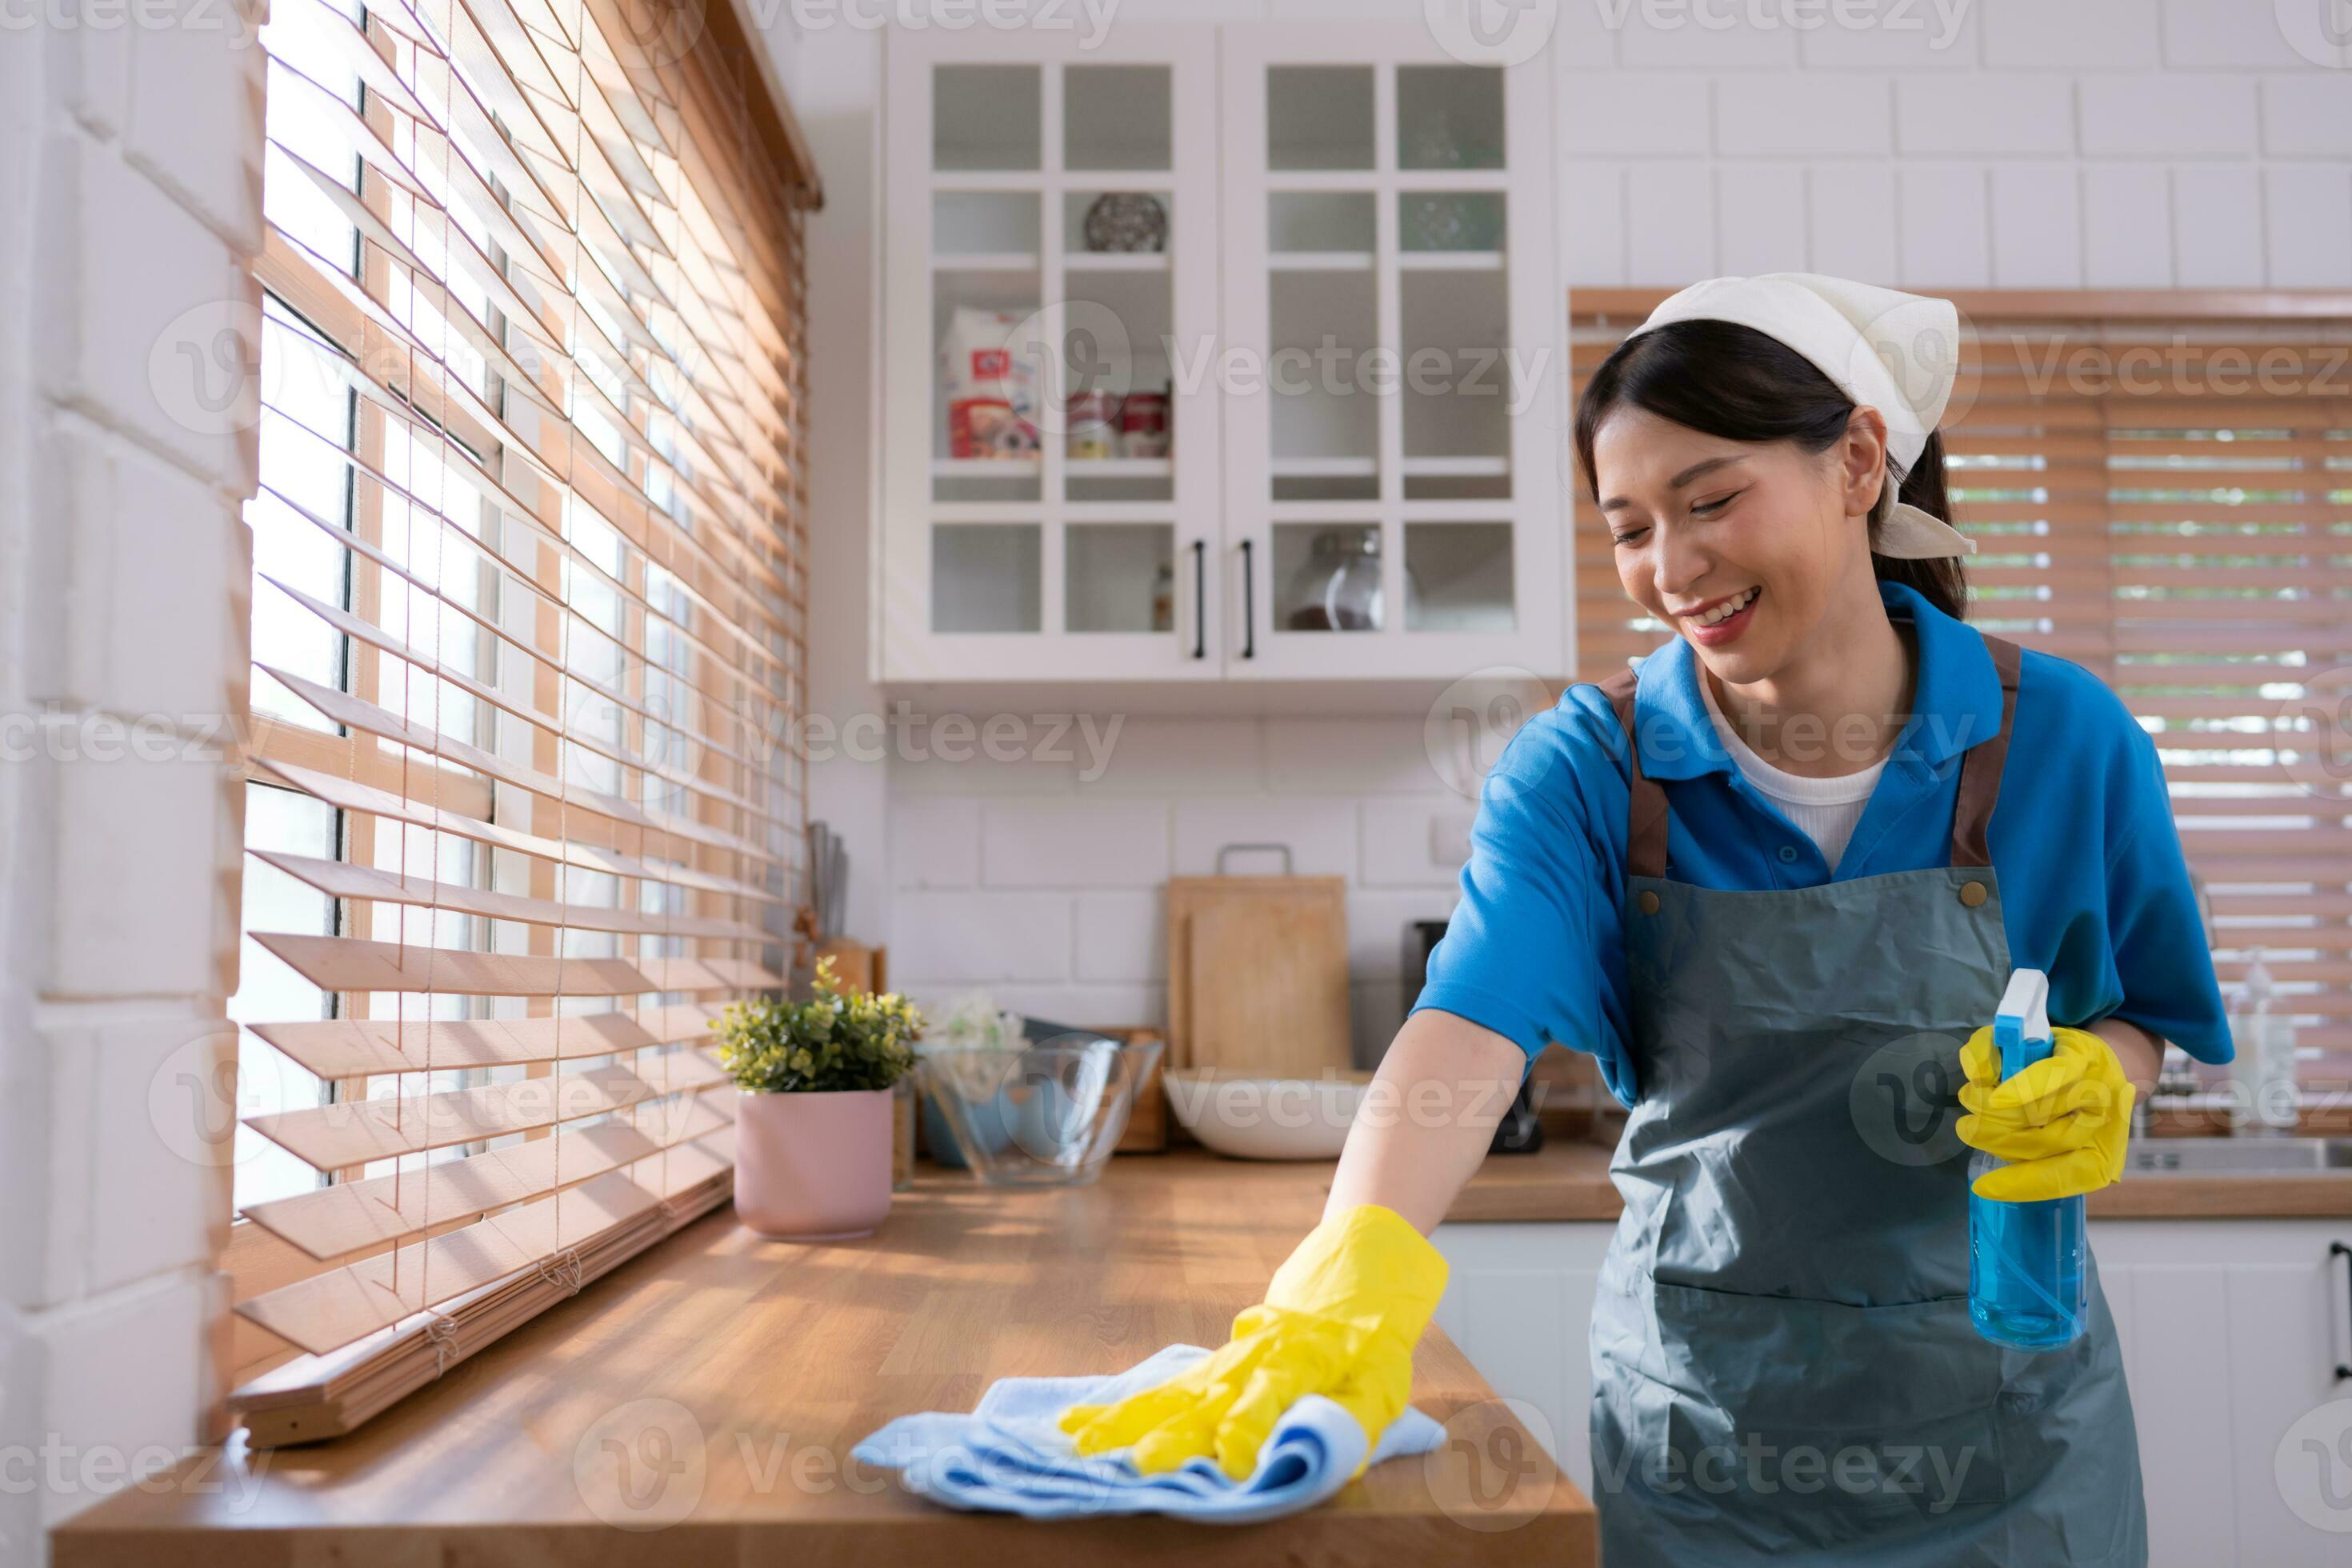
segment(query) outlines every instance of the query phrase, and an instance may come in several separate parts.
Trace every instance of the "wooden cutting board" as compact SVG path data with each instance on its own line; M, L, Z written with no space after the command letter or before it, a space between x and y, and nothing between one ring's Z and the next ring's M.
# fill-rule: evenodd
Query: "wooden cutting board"
M1218 1068L1281 1076L1311 1078L1352 1068L1344 879L1337 877L1210 877L1171 879L1168 884L1170 1067Z

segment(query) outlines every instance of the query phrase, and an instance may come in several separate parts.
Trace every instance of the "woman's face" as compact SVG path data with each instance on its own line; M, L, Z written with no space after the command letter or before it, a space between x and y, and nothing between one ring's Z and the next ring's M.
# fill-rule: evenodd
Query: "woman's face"
M1861 410L1844 440L1816 455L1788 442L1748 444L1707 435L1626 405L1609 415L1594 435L1594 479L1621 582L1631 598L1692 643L1706 665L1724 682L1740 686L1772 678L1837 614L1877 603L1864 519L1875 498L1884 462L1883 429L1874 410Z

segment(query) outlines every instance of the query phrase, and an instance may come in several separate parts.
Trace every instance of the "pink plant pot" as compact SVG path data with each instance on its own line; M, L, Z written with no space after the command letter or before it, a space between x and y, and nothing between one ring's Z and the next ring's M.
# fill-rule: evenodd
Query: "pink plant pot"
M738 1093L735 1205L744 1226L765 1237L798 1241L843 1240L870 1235L887 1215L892 1196L892 1093L884 1089L822 1092Z

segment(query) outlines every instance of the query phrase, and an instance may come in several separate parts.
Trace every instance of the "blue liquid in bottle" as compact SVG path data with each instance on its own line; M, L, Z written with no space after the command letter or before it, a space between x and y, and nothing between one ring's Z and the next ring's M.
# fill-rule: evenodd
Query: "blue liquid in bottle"
M1969 1198L1970 1315L1979 1334L1991 1342L2030 1352L2063 1347L2082 1334L2087 1315L2084 1265L2086 1254L2085 1201L2082 1195L2020 1204L1986 1199L1971 1192ZM2047 978L2039 971L2017 971L1994 1024L2004 1080L2051 1053L2052 1040L2046 1016ZM1969 1182L2003 1163L1979 1151L1970 1161Z

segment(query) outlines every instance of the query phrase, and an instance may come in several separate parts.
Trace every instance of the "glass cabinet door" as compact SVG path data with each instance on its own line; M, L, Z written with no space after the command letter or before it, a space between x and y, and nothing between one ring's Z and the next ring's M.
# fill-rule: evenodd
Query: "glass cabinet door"
M1227 389L1227 531L1239 579L1228 665L1237 676L1452 676L1490 662L1561 668L1566 595L1562 571L1565 307L1551 264L1548 86L1539 68L1466 65L1438 53L1424 32L1276 28L1229 29L1224 37L1226 337L1258 380Z
M1222 672L1208 566L1218 536L1215 386L1182 374L1183 345L1207 343L1215 328L1214 36L1208 28L1123 28L1094 48L1041 58L1036 34L894 35L890 42L884 471L885 639L879 655L884 679L1211 679Z

